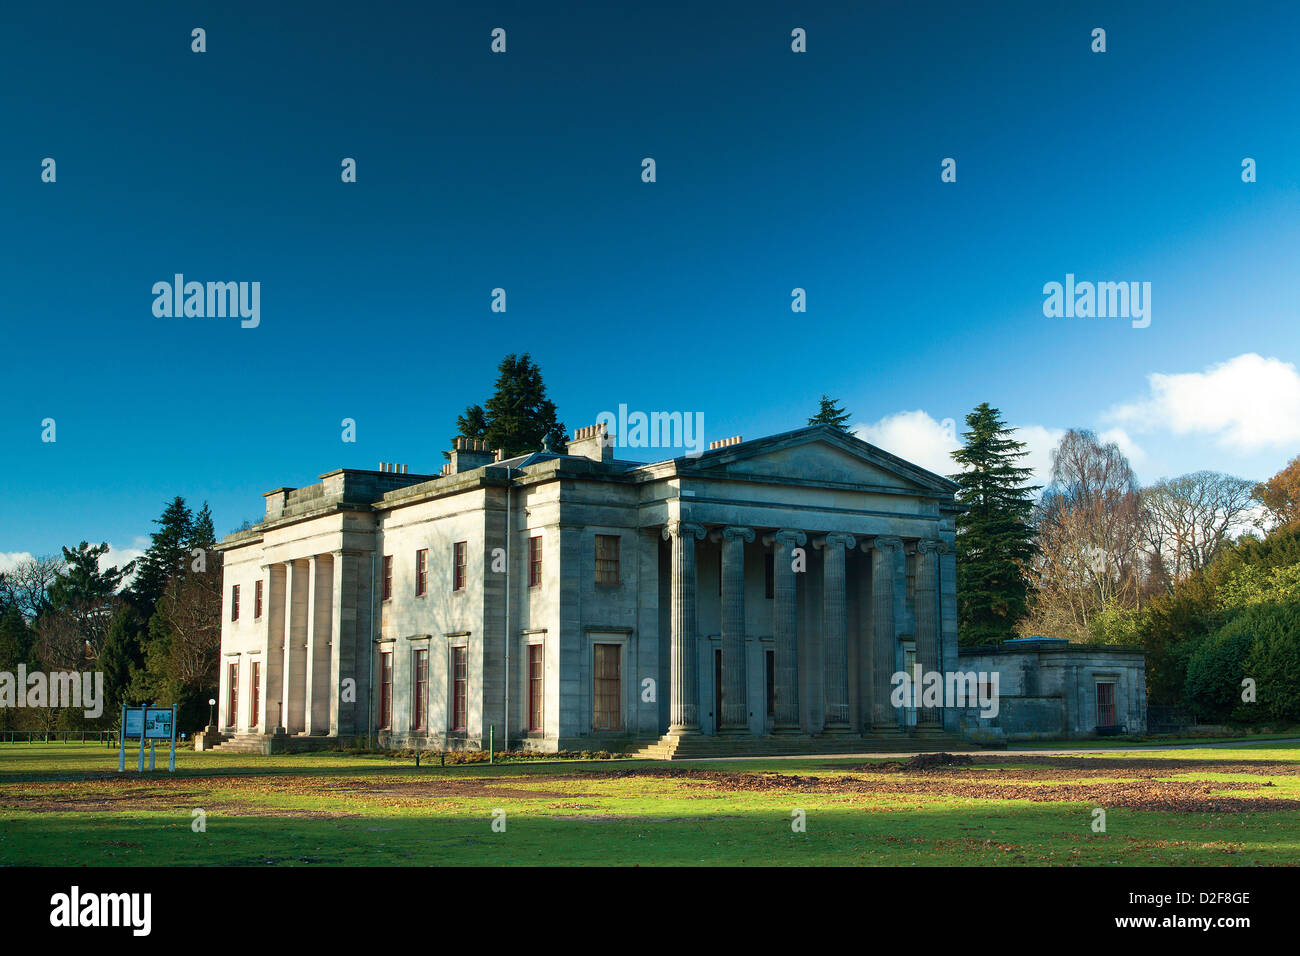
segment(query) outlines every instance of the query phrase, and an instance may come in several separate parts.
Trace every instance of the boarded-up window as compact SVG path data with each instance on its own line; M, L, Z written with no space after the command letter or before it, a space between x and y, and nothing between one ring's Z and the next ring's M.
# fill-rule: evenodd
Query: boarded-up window
M595 538L595 581L596 585L617 586L620 582L620 556L619 552L620 538L616 535L603 535L597 534Z
M260 700L261 693L260 682L261 664L257 661L252 661L250 672L250 707L248 725L250 729L257 727L260 722L259 718Z
M621 729L621 711L620 644L594 644L594 655L593 729L600 731L616 731Z
M543 646L539 644L533 644L528 647L529 709L529 731L540 732L543 728L543 693L544 689Z
M383 580L382 589L382 600L390 600L392 596L393 570L393 561L392 556L385 555L382 559L382 576Z
M461 646L452 648L453 699L452 731L466 731L467 699L467 647Z
M467 548L467 541L454 543L454 563L453 590L460 590L464 589L466 582Z
M380 673L379 724L380 729L391 729L393 671L392 662L392 652L381 652Z
M233 585L231 591L231 622L239 621L240 585Z
M428 549L419 549L416 554L416 595L421 596L425 594L427 589L427 567Z
M228 701L226 726L231 727L236 726L239 698L238 690L239 678L239 665L231 662L228 666Z
M529 560L530 564L529 579L529 586L540 586L542 582L542 536L534 536L529 538Z
M1115 705L1115 684L1111 682L1098 682L1096 685L1097 697L1098 725L1104 727L1113 726L1117 723Z
M425 716L426 712L428 669L428 650L420 649L413 652L413 704L412 729L418 731L424 730L426 726Z
M254 615L255 619L261 619L263 612L263 581L260 579L255 582L254 609Z

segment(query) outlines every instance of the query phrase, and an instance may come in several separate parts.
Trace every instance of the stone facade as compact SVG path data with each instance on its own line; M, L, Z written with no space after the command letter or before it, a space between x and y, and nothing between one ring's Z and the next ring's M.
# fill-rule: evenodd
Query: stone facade
M646 464L615 460L612 437L598 426L579 430L566 455L545 451L504 461L481 444L459 439L440 475L412 474L400 467L329 472L314 486L267 493L265 521L225 539L220 725L224 731L286 739L321 737L440 749L486 746L490 727L498 747L595 749L672 734L889 736L956 734L960 715L943 707L907 712L890 704L891 676L906 665L953 671L957 661L953 483L826 425L749 441L728 440L699 455Z
M1145 654L1140 648L1105 645L1073 644L1060 639L1011 640L998 645L963 647L958 651L961 672L999 673L999 713L993 718L980 718L975 707L959 710L962 733L979 742L1088 737L1103 733L1146 734Z

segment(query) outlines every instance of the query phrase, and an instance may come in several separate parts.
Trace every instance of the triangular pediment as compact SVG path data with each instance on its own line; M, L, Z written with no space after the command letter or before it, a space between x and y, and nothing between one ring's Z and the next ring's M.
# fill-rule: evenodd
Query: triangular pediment
M687 464L687 470L752 477L768 477L793 481L830 482L909 492L949 495L956 489L955 483L830 426L811 426L806 428L748 442L743 442L707 452Z

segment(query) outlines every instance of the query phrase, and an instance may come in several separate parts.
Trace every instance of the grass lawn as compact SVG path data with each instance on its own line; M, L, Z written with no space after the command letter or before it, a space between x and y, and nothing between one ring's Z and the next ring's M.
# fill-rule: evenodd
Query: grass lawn
M116 773L117 751L90 744L0 744L0 864L11 865L760 865L1300 865L1300 744L1261 744L1216 748L1069 756L972 754L968 765L909 770L900 759L833 758L663 764L649 761L538 762L415 768L409 759L322 753L279 756L178 752L176 773ZM1093 832L1094 808L1105 810L1105 833ZM206 830L194 832L194 810L204 810ZM504 833L492 828L495 812L504 811ZM791 828L798 810L807 821L803 833Z

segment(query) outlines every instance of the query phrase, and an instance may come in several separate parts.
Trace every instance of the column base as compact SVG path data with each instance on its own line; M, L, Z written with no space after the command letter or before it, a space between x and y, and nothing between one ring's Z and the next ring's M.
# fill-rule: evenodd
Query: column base
M699 725L670 725L667 734L673 736L680 736L699 735L701 731Z
M772 732L772 736L803 736L804 732L800 726L792 724L790 725L779 725L773 728Z

